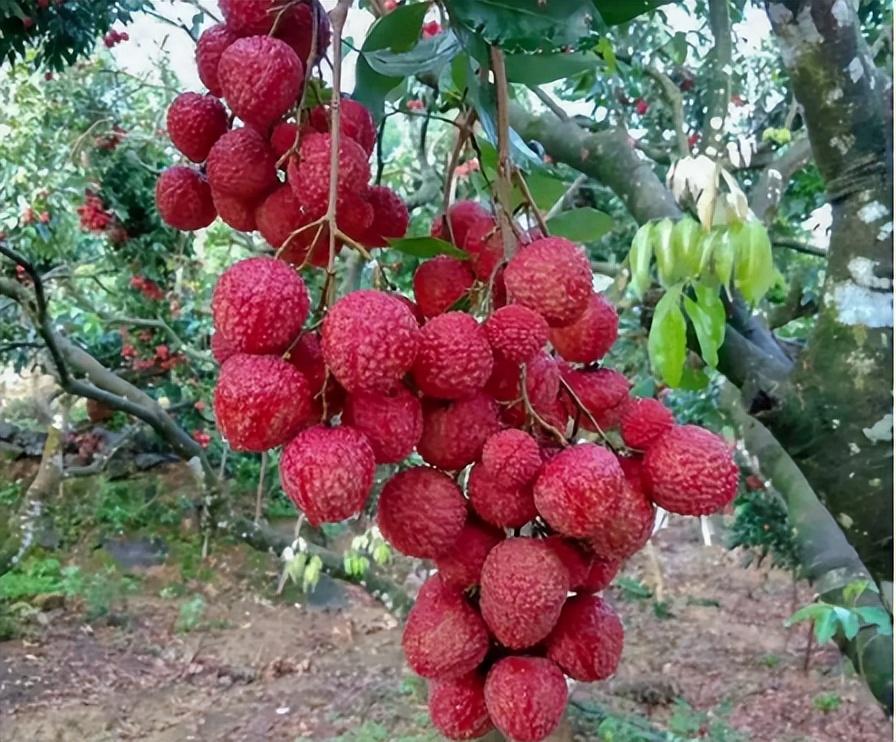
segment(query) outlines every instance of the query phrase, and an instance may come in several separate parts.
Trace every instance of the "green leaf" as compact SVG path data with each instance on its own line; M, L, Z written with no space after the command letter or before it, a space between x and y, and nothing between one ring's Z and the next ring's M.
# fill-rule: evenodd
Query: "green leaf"
M672 220L667 218L655 223L653 229L653 238L654 254L656 259L658 275L661 285L667 287L675 282L670 278L675 275L675 260L672 237L675 224Z
M871 584L870 580L853 580L844 587L843 592L843 599L846 604L851 606L855 604L857 598L865 591L869 584Z
M709 243L704 245L704 253L709 255L713 273L726 291L730 291L730 284L734 266L735 252L735 247L727 228L714 229L703 239Z
M674 61L679 65L684 65L686 60L688 47L687 38L684 32L679 31L674 34L671 41L672 52Z
M816 641L820 646L830 641L836 633L838 622L834 610L829 606L827 611L821 614L814 624L814 630Z
M888 612L884 609L878 606L863 606L854 610L862 619L866 623L876 626L880 634L888 636L892 634L892 621Z
M611 230L614 225L613 219L606 213L590 207L582 207L560 213L548 221L548 226L552 234L566 238L575 242L585 243L596 241Z
M835 606L833 612L836 617L846 639L851 640L858 634L859 628L859 616L854 612L848 609L839 606Z
M471 33L484 39L487 43L500 46L508 51L542 52L577 46L581 40L590 35L598 14L591 0L552 0L546 3L542 0L446 0L445 4L453 22Z
M652 11L660 6L675 1L673 0L595 0L603 21L609 25L617 25L628 21L638 16Z
M686 312L692 323L700 345L702 358L710 367L715 368L718 363L718 351L724 339L726 318L724 307L716 289L698 283L694 288L696 302L687 296L683 297Z
M450 243L434 237L422 236L390 240L390 247L402 253L421 258L430 258L439 255L446 255L463 260L468 258L467 254Z
M671 239L672 264L669 275L666 280L670 282L676 282L688 278L695 278L700 273L701 255L701 245L703 234L700 224L695 220L685 216L677 222L673 229Z
M683 370L681 379L677 388L688 391L698 391L706 389L710 380L702 368L692 368L686 365Z
M542 210L548 210L560 199L564 196L568 188L568 184L559 178L553 177L544 172L535 171L526 177L526 183L537 207Z
M640 227L635 235L629 253L629 268L631 275L631 285L637 296L641 298L649 287L651 282L650 271L650 265L653 254L653 235L654 223L648 222Z
M450 61L462 48L453 32L445 32L428 39L421 39L417 45L405 52L395 52L389 49L374 50L367 52L362 52L362 56L375 72L385 77L402 78L420 74L437 72Z
M729 229L735 248L734 278L736 287L750 304L755 304L764 296L775 280L775 270L770 240L763 224L755 220L737 225L732 225Z
M656 306L648 340L648 352L652 366L659 375L669 386L676 387L680 383L686 357L686 321L679 305L682 286L679 284L669 289Z
M586 71L593 70L599 63L599 59L595 53L569 53L530 55L524 54L507 54L505 59L508 81L528 85L538 85L572 77Z
M788 618L785 622L785 626L789 627L803 621L809 620L816 621L823 615L831 612L832 606L826 603L813 603L799 609Z
M608 74L613 75L617 69L617 60L612 42L607 36L602 36L597 44L596 49L603 59L606 65Z

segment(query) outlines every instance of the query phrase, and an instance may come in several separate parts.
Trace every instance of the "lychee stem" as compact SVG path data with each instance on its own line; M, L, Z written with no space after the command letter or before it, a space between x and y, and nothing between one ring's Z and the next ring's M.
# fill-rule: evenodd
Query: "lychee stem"
M526 384L527 377L526 364L520 365L520 384L522 395L522 400L526 411L538 424L556 437L560 443L564 446L568 445L566 438L562 432L542 418L533 407L529 399Z

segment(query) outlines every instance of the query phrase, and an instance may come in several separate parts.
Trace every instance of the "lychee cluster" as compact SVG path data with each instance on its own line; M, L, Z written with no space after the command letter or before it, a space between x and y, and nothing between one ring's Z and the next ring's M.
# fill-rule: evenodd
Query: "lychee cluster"
M156 187L156 204L163 221L182 231L206 228L218 217L232 228L244 232L258 231L280 258L297 266L326 266L330 260L330 229L335 224L333 247L337 253L346 242L367 249L387 246L390 239L404 236L408 225L408 211L402 199L387 187L372 186L369 159L376 142L376 128L370 112L356 101L345 99L298 110L307 83L330 42L329 18L317 1L285 3L274 0L231 0L219 3L226 22L204 30L197 43L196 58L199 76L209 93L183 92L173 100L167 114L167 132L176 149L194 165L175 165L162 172ZM330 205L331 123L338 103L339 124L338 186L334 205Z

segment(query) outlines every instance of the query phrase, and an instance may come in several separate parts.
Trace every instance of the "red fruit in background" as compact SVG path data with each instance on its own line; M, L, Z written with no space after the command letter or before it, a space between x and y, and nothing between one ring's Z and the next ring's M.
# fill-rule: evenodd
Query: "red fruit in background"
M371 113L363 104L348 98L343 98L339 101L340 135L356 141L368 156L372 153L375 146L377 135L376 126ZM331 112L328 106L321 105L311 110L309 116L309 122L312 128L321 133L329 133L330 129Z
M206 165L209 182L216 192L248 200L258 199L277 186L276 163L273 152L264 137L249 126L230 131L219 138L209 153Z
M562 369L563 378L580 402L602 430L611 429L618 424L620 415L628 398L629 382L623 375L611 369L602 368L594 371L582 371ZM570 416L578 419L580 426L595 433L595 426L588 415L581 411L573 398L564 390L562 397Z
M495 545L504 539L505 535L502 531L472 518L468 518L459 535L450 548L434 559L439 575L446 584L464 590L478 584L483 564L488 554Z
M312 527L327 522L339 522L360 513L371 491L376 466L373 453L365 437L357 431L347 426L329 427L319 425L300 432L284 449L280 461L280 478L283 491L305 515Z
M608 559L601 556L595 556L592 562L587 576L583 583L578 590L579 593L593 593L602 591L608 587L618 572L622 561L614 559Z
M341 411L345 395L344 391L327 372L322 353L319 334L315 332L303 332L298 341L291 348L287 360L305 376L311 388L313 401L312 418L316 421L322 420L324 400L327 408L327 419L331 418Z
M235 41L222 53L217 71L223 96L233 113L243 121L259 129L264 130L284 115L295 103L301 90L304 77L303 65L294 51L284 42L268 36L252 36Z
M443 255L421 262L413 277L413 289L416 302L425 317L434 317L448 311L453 306L471 289L475 279L471 270L464 262Z
M468 253L471 267L475 275L481 280L487 282L491 280L496 270L504 257L504 248L502 236L494 221L479 220L471 224L460 247Z
M551 632L559 616L569 588L568 574L561 561L543 541L519 537L505 540L493 548L486 559L482 569L480 592L480 608L483 618L496 639L503 645L511 649L521 649L535 645Z
M296 124L289 122L280 122L273 127L269 142L277 160L292 148L295 143L297 128Z
M220 100L212 96L189 92L185 92L177 96L168 109L166 121L168 134L175 147L192 161L199 163L205 160L212 146L228 129L228 115Z
M675 425L650 446L644 458L644 479L647 485L647 493L657 505L671 512L684 515L707 515L730 503L735 498L739 477L739 470L725 441L710 431L695 425Z
M299 156L290 158L287 169L289 183L300 205L316 218L324 214L328 203L330 174L330 148L331 140L329 134L309 133L302 137ZM362 195L370 179L370 170L367 153L352 139L340 138L337 198L340 202L358 200Z
M373 450L377 463L398 463L411 454L422 434L422 408L419 399L403 386L398 386L394 392L357 392L349 395L346 399L342 418L344 422L362 432L367 438Z
M214 408L219 430L233 450L259 452L284 444L298 432L306 421L311 409L311 390L306 380L293 366L274 355L250 355L238 353L230 357L222 364L214 395Z
M485 736L493 727L485 704L484 689L485 677L476 671L455 679L430 681L428 707L433 725L446 737L453 740L470 740Z
M418 325L422 325L425 321L425 319L417 304L407 297L399 293L390 292L389 295L406 305L418 323Z
M545 539L545 543L550 547L563 564L569 576L570 590L574 591L586 584L592 564L593 557L576 541L559 535L552 535Z
M624 633L622 624L613 608L600 597L589 595L572 597L564 607L556 626L547 641L547 655L569 676L577 680L589 682L607 679L615 673L623 649Z
M622 408L620 418L620 428L623 440L627 446L636 449L645 450L664 433L674 425L675 421L672 412L657 400L649 398L641 398L627 401Z
M255 212L255 203L224 194L218 194L213 191L212 196L218 215L226 224L239 231L246 232L251 232L256 229Z
M513 656L499 660L488 673L485 686L485 697L487 709L493 723L507 738L523 742L539 742L549 736L560 723L566 707L568 696L566 681L560 669L552 661L539 657Z
M542 350L548 339L548 325L538 313L520 305L510 305L499 308L485 321L485 329L490 343L495 353L515 364L525 363L531 360Z
M480 204L474 201L465 200L456 202L448 208L448 220L450 224L450 232L444 216L437 217L432 224L431 232L432 236L451 242L457 247L461 247L465 244L469 230L475 224L479 222L486 222L494 227L495 223L493 215Z
M570 325L552 328L550 332L550 342L560 356L569 362L590 363L600 360L610 349L618 336L618 315L614 307L601 294L593 293L583 314Z
M390 295L373 290L359 290L342 297L328 311L322 327L322 345L325 361L335 377L349 392L364 391L388 391L394 388L413 364L416 357L419 340L419 328L409 309Z
M563 535L584 538L609 525L618 512L625 478L616 458L611 452L596 444L584 443L566 449L546 463L535 483L533 492L536 508L549 525Z
M222 92L218 75L218 66L221 56L225 49L239 38L238 34L223 24L219 24L206 29L199 37L196 48L196 59L199 77L202 82L213 95L221 98Z
M465 500L459 487L448 475L431 468L422 466L405 470L397 474L384 485L377 507L377 523L383 535L390 544L404 554L421 558L434 558L449 550L460 534L465 522L467 513Z
M298 56L303 65L307 64L312 51L312 39L315 20L312 14L312 8L316 16L317 30L317 38L315 44L313 63L319 62L323 57L331 41L331 29L328 15L317 0L313 0L312 4L300 3L289 8L284 14L276 28L274 36L288 44Z
M422 38L430 38L436 36L442 32L442 28L438 21L433 20L423 24L422 31Z
M500 428L495 400L482 392L468 399L443 403L424 401L424 414L423 433L416 449L424 461L436 467L450 471L461 469L479 459L485 441Z
M483 448L481 460L483 470L497 483L504 487L522 487L532 482L542 465L542 461L539 446L533 437L524 431L513 429L508 429L499 432L489 438Z
M655 521L655 507L641 489L626 479L622 491L616 516L607 524L593 533L589 539L590 546L594 552L606 558L623 560L631 556L644 547L652 535Z
M551 237L535 241L512 257L505 270L504 278L508 293L512 300L537 312L552 326L562 326L570 324L580 317L587 308L592 292L592 277L590 264L584 252L578 246L563 238Z
M765 485L761 477L760 477L755 474L751 474L746 477L745 483L747 488L751 491L760 491L765 489Z
M385 12L390 12L394 10L398 5L397 0L384 0L383 7Z
M366 192L366 199L373 211L373 220L359 241L367 247L387 247L389 239L405 237L409 224L409 215L407 206L402 198L389 188L381 186L373 186Z
M411 371L415 383L424 394L434 398L451 400L469 398L484 387L490 376L493 362L492 353L484 329L471 315L461 312L450 312L431 319L421 329L418 353Z
M635 110L638 114L643 116L648 112L649 108L649 104L645 99L641 98L637 98L634 103Z
M210 225L217 215L208 182L198 171L186 166L172 166L163 171L156 184L155 197L158 212L163 221L174 228L185 231L201 229Z
M210 342L210 349L215 360L218 364L222 364L231 356L237 352L231 343L219 330L212 334Z
M402 639L402 645L406 659L412 670L422 677L442 680L461 677L473 671L484 659L489 647L488 631L480 615L469 603L460 590L448 586L436 575L427 580L421 588L406 621Z
M222 274L215 287L212 299L212 311L215 328L224 334L237 351L256 354L269 353L282 353L298 335L308 315L310 304L308 292L303 280L289 265L269 257L255 257L238 261Z
M535 518L537 514L530 486L509 487L500 485L485 469L482 464L476 464L471 468L467 484L467 490L471 505L479 517L490 524L503 528L519 528Z

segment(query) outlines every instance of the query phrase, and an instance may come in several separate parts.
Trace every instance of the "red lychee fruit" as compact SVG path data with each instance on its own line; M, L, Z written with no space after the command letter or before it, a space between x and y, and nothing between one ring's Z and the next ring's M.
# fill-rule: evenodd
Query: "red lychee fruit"
M424 394L434 398L451 400L469 398L483 388L491 375L493 356L484 329L471 315L461 312L451 312L435 317L425 324L420 332L419 350L411 372L415 383Z
M428 705L430 717L434 726L447 738L453 740L471 740L481 738L493 728L485 703L484 688L485 677L479 672L475 671L452 680L430 680Z
M212 300L212 311L215 328L224 334L237 351L256 354L271 353L282 353L298 335L308 315L310 304L308 292L301 277L287 264L269 257L253 257L235 263L222 274L215 287Z
M296 124L289 122L280 122L273 127L269 141L271 147L278 161L287 152L292 148L295 143L297 128Z
M486 559L481 573L480 596L480 608L483 618L496 639L508 649L521 649L535 645L550 633L557 620L569 589L569 578L565 567L553 551L543 541L519 537L505 540L494 547Z
M274 122L281 118L294 104L302 87L304 76L303 65L294 51L284 42L268 36L252 36L235 41L222 53L217 70L223 96L233 113L245 123L264 131Z
M621 409L620 420L620 429L624 443L634 449L645 450L664 433L674 425L675 421L673 413L659 401L651 398L641 398L627 401Z
M591 535L589 542L594 552L604 557L623 560L631 556L644 547L652 535L655 519L655 508L652 503L639 487L634 486L626 479L619 502L619 508L614 519Z
M623 375L612 369L602 368L592 371L581 371L561 368L563 378L589 415L580 410L576 402L566 390L561 395L571 418L578 419L581 427L596 433L595 421L602 430L612 429L618 424L621 411L628 398L629 382Z
M402 645L406 659L412 670L422 677L443 680L461 677L475 670L484 659L489 647L489 641L487 629L479 613L473 608L459 589L447 586L438 575L433 575L421 588L406 621L402 639Z
M419 339L419 327L407 306L388 294L372 290L360 290L348 294L337 301L328 312L322 326L322 345L325 361L335 377L349 392L366 391L388 391L394 388L413 364L417 354Z
M614 307L601 294L593 293L583 314L571 324L561 327L555 327L550 330L550 341L559 355L569 362L590 363L600 360L610 349L616 340L618 333L618 315Z
M493 215L476 201L457 201L448 208L448 222L450 222L450 233L444 216L439 216L434 220L431 231L432 236L451 242L456 246L462 248L466 241L468 232L472 226L478 222L485 222L493 226L495 224Z
M359 241L367 247L386 247L391 239L397 239L405 236L409 225L409 215L406 203L397 193L384 186L373 186L366 191L366 200L373 211L373 220Z
M210 341L210 347L213 357L218 364L222 364L231 356L237 352L231 343L219 330L212 334Z
M480 518L493 525L503 528L519 528L535 518L537 514L530 485L510 487L500 485L487 472L481 463L471 467L467 484L467 490L471 505Z
M550 237L534 241L514 256L505 269L504 278L508 293L512 300L537 312L552 326L565 326L577 320L587 308L592 292L592 277L590 264L584 252L577 246L564 238Z
M541 467L542 461L539 446L532 436L523 431L515 429L508 429L499 432L488 439L484 445L481 460L483 469L495 482L503 487L522 487L531 483Z
M468 399L444 403L424 400L424 414L423 433L416 449L423 460L435 467L450 471L461 469L479 459L485 441L499 429L498 410L494 400L483 392Z
M375 146L377 135L376 127L371 112L362 104L349 98L342 98L339 102L340 134L357 142L368 156L372 153ZM321 133L330 133L331 112L330 107L321 105L311 110L309 116L309 122L312 128Z
M584 538L609 525L618 512L625 478L617 459L609 450L595 444L584 443L569 447L546 463L535 483L533 493L536 507L541 515L552 528L566 536Z
M290 158L287 169L289 182L300 205L315 218L323 215L326 211L329 196L331 139L329 134L309 133L302 137L299 156ZM340 138L337 198L339 202L358 200L364 195L358 191L365 188L370 179L370 170L367 153L352 139Z
M307 64L312 53L312 39L315 20L312 12L316 15L317 35L312 63L317 63L323 58L331 40L331 29L328 15L317 0L313 0L312 4L300 3L287 9L274 32L274 36L288 44L298 56L303 65Z
M695 425L675 425L650 446L643 460L644 476L648 494L657 505L673 513L697 516L710 514L731 502L736 494L739 477L739 470L725 441L710 431Z
M460 245L464 251L468 253L470 265L476 277L485 282L490 282L504 256L504 247L503 240L500 230L494 222L478 220L471 224L466 233L465 241Z
M186 166L172 166L163 171L156 184L155 196L158 212L163 221L174 228L184 231L201 229L210 225L217 216L208 182L198 171Z
M399 386L392 392L358 392L348 395L345 402L342 419L347 424L357 429L366 436L373 450L377 463L398 463L411 454L422 434L423 421L421 404L418 398L403 386Z
M596 555L593 559L587 576L582 585L579 587L577 592L586 594L600 592L609 587L621 566L621 560L611 559L604 558Z
M413 285L415 299L423 315L428 318L436 316L448 311L462 298L467 294L474 282L475 278L468 265L461 261L442 255L421 263L414 274Z
M499 660L488 673L484 690L487 709L492 722L507 738L520 742L540 742L549 736L560 723L567 704L568 690L563 673L552 661L541 657L511 656Z
M196 62L200 79L212 95L221 98L222 92L218 75L218 66L221 56L225 49L238 39L239 35L222 23L206 29L199 37L196 48Z
M643 475L643 458L639 456L627 456L617 455L617 459L629 484L638 489L645 491L642 477Z
M227 113L222 103L215 96L186 92L177 96L169 107L166 120L168 134L174 146L189 159L197 163L205 161L212 146L228 129L228 120Z
M340 522L361 512L371 491L376 466L373 453L365 437L359 432L347 426L329 427L319 425L303 431L284 447L280 462L280 477L283 491L305 515L312 527L327 522Z
M228 27L241 36L246 36L254 34L266 34L270 32L277 17L279 3L275 0L228 0L221 3L221 10Z
M384 485L377 507L377 523L383 535L391 545L406 555L422 558L434 558L450 549L460 534L467 517L466 504L460 489L449 476L432 468L420 466L405 470L397 474Z
M219 138L209 153L206 165L209 182L216 192L233 196L247 200L254 200L260 198L277 186L276 163L272 150L263 136L249 126L230 131Z
M474 518L468 518L459 535L450 548L434 559L439 575L446 584L465 590L473 586L478 585L483 564L490 550L505 537L503 531L481 522Z
M390 296L391 296L400 301L407 306L418 323L418 325L424 324L425 318L420 310L419 306L414 301L399 293L395 292L390 292Z
M501 308L494 312L485 323L485 329L490 343L495 353L515 364L525 363L533 359L543 348L547 341L549 328L544 319L537 313L521 305L509 305Z
M212 198L219 217L232 228L242 232L251 232L256 229L255 212L255 203L225 194L219 194L212 191Z
M302 227L312 222L303 215L299 205L295 198L289 185L283 184L266 197L256 210L255 220L262 237L275 249L279 249L287 239L291 239L287 249L297 247L297 253L301 251L300 245L306 249L316 235L316 228L312 227L296 235L293 234Z
M259 452L284 444L299 432L308 417L311 407L311 390L305 378L292 366L277 356L263 355L250 355L239 353L229 357L222 365L214 394L214 408L219 429L233 450Z
M550 547L561 561L569 574L569 580L570 590L575 591L582 587L587 581L591 567L593 558L579 543L574 540L555 534L545 539L545 543Z
M313 402L312 417L315 421L321 420L324 410L322 405L326 402L327 420L340 413L344 402L345 392L327 372L322 353L319 334L315 332L303 332L298 341L290 348L287 360L303 374L309 383L312 393Z
M569 676L577 680L589 682L608 679L615 673L622 652L624 635L622 623L613 608L601 598L593 595L579 595L568 600L555 627L547 641L547 655Z
M560 391L561 371L555 360L545 352L541 352L526 364L526 389L529 400L536 407L549 405L556 399ZM496 357L494 365L494 369L486 387L487 391L499 401L509 402L521 399L519 365L512 363L501 357Z

